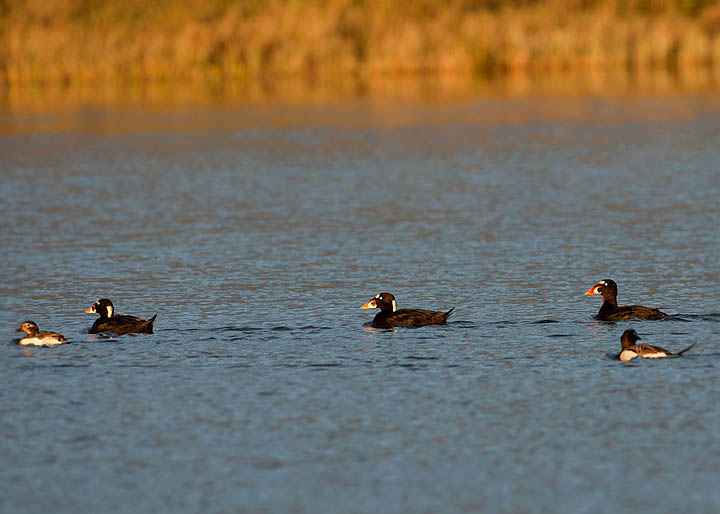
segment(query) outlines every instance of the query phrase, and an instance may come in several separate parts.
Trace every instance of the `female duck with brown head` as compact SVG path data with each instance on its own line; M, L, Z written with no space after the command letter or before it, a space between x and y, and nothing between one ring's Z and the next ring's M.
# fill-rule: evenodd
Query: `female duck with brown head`
M61 334L53 332L40 331L38 325L33 321L24 321L16 331L25 333L24 337L18 340L18 344L25 346L54 346L69 342Z
M676 357L680 356L695 346L694 344L676 353L670 352L660 347L644 344L636 344L637 340L642 340L635 330L629 329L624 332L621 337L621 343L622 351L615 357L624 362L629 361L636 357L651 358Z

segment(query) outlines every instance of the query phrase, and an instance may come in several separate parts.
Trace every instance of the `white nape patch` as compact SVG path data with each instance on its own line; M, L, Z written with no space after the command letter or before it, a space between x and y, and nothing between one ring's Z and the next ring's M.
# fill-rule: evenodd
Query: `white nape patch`
M633 350L626 349L621 352L619 356L619 360L625 362L629 361L638 356L638 354Z
M113 313L113 306L109 305L107 307L106 305L107 315L108 317L112 317Z
M397 307L396 300L393 299L392 302L392 308L393 312L395 312L397 311Z
M31 346L53 346L61 343L61 341L51 337L45 337L41 338L35 337L27 337L20 340L19 343L20 345Z

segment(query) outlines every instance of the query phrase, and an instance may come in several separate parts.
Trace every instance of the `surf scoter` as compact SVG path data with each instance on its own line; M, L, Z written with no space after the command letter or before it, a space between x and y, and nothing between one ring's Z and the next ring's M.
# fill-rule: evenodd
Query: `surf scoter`
M419 327L429 325L445 325L447 318L453 313L454 307L446 312L442 312L417 309L397 309L397 304L394 296L390 293L384 292L377 295L360 308L367 309L379 308L380 312L376 315L371 324L373 328L391 328L397 325L413 327Z
M141 319L134 316L114 314L114 308L112 302L108 299L104 298L99 300L89 307L84 313L97 314L100 316L94 323L88 332L92 334L104 332L110 332L118 334L133 333L153 333L153 324L157 314L148 320Z
M653 320L658 320L669 316L658 309L634 305L630 306L617 306L617 285L613 280L607 279L600 281L584 294L587 295L602 295L603 299L603 303L596 317L600 321L613 321L626 320L634 318Z
M642 340L635 330L629 329L622 334L621 339L622 350L616 357L623 362L629 361L638 356L646 358L678 357L695 346L695 343L677 353L673 353L659 347L643 344L635 344L637 340Z
M26 335L18 341L18 344L28 346L53 346L69 342L61 334L53 332L40 331L38 325L33 321L24 321L16 331L19 332L24 332Z

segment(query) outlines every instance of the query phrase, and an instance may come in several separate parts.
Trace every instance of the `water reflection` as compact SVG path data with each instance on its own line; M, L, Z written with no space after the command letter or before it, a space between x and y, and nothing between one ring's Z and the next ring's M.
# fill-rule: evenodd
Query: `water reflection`
M312 77L285 78L273 81L262 80L213 82L200 81L183 84L121 84L59 86L25 85L21 87L0 87L0 131L13 130L16 115L32 116L39 128L50 121L44 117L49 113L72 113L88 128L105 126L109 114L141 108L157 114L176 110L179 106L209 109L216 107L286 104L291 106L329 104L335 105L362 100L390 104L394 102L463 102L473 98L501 97L514 98L540 95L546 97L590 96L602 97L714 92L720 87L720 70L707 69L689 70L679 75L658 68L632 74L594 70L575 73L544 75L518 72L489 79L460 74L393 76L350 76L327 81L319 81Z

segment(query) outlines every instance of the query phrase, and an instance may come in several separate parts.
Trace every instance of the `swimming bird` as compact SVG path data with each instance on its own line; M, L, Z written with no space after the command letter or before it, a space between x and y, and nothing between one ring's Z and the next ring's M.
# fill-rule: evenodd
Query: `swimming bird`
M155 315L148 320L141 319L134 316L114 314L114 308L112 302L108 299L104 298L98 300L85 311L85 313L99 315L90 329L89 333L93 334L105 332L110 332L118 334L133 333L153 333L153 324L157 315Z
M454 307L447 312L442 312L418 309L397 309L397 303L394 296L386 292L378 294L360 308L367 309L379 308L380 312L374 318L370 326L376 328L391 328L397 325L412 327L419 327L429 325L445 325L447 318L453 313Z
M15 331L20 332L24 332L26 335L18 341L18 344L28 346L53 346L70 342L60 334L54 332L40 331L38 325L33 321L23 321L20 327Z
M615 321L632 319L634 318L652 320L658 320L669 316L658 309L634 305L628 306L617 306L617 285L612 279L606 279L600 281L584 294L587 295L602 295L603 299L603 303L596 317L600 321Z
M642 340L634 329L628 329L621 335L621 341L622 351L615 357L619 360L625 362L629 361L636 357L651 358L676 357L680 356L695 346L695 343L677 353L673 353L660 347L644 344L636 344L636 341Z

